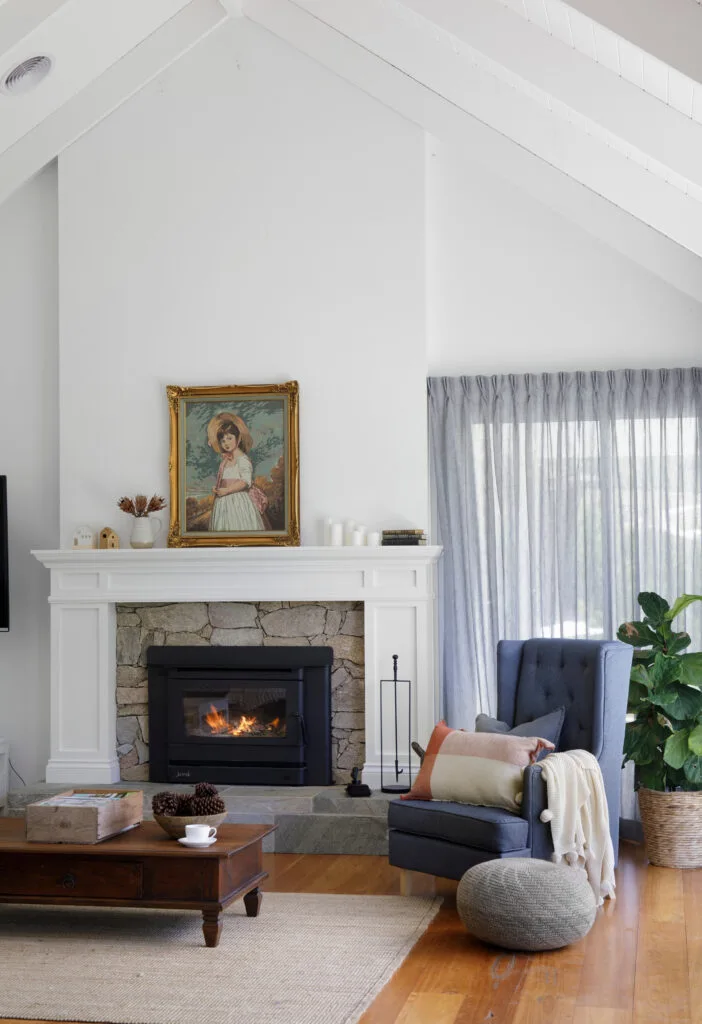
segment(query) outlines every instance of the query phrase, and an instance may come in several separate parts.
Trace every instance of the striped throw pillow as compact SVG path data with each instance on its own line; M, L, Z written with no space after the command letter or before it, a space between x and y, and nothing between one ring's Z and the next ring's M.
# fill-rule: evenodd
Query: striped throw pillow
M523 769L535 762L542 750L554 750L554 744L540 737L525 737L495 733L471 733L450 728L442 720L434 728L418 775L410 792L402 796L403 800L439 800L486 806L497 806L513 811L518 810L521 800Z

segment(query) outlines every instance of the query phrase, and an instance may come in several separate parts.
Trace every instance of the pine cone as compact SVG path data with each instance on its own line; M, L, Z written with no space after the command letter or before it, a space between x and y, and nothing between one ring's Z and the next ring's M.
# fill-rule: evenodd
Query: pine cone
M218 792L217 788L212 784L208 782L201 782L196 784L195 789L195 797L217 796Z
M193 798L191 794L179 794L177 798L177 809L176 814L179 816L192 816L193 814L192 804Z
M152 810L155 815L164 816L172 816L178 814L178 796L174 793L166 791L155 794L152 800Z
M200 816L207 816L225 812L226 808L224 802L221 797L208 795L209 796L196 796L192 802L193 814Z

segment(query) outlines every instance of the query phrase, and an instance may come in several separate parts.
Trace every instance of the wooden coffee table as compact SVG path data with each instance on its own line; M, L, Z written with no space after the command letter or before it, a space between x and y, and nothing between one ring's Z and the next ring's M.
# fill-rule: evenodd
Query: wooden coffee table
M133 830L94 845L26 842L24 818L0 819L0 902L13 903L192 909L202 911L205 943L208 947L217 947L222 929L221 912L235 899L242 896L247 916L258 917L262 896L258 884L268 876L262 865L262 839L274 830L275 825L225 824L219 827L217 842L204 850L190 849L167 836L155 822L145 822Z

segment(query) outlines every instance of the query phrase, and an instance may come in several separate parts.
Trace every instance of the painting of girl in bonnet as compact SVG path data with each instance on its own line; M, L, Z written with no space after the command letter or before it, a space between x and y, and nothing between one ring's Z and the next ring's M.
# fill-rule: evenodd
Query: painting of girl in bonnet
M299 544L297 406L297 382L282 385L221 388L167 388L171 415L171 528L168 541L171 546L246 544Z
M225 532L263 530L271 528L264 518L269 502L263 490L254 483L252 462L248 455L253 445L251 435L243 420L239 416L229 413L218 413L209 422L207 428L208 445L221 457L216 481L213 490L214 500L209 525L210 531Z

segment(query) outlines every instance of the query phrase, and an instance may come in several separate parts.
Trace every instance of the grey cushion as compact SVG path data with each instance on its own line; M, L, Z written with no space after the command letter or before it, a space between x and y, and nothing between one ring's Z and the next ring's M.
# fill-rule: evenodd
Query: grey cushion
M530 851L521 850L514 853L508 852L497 853L481 850L440 839L426 837L391 829L388 833L388 842L390 863L405 870L422 871L441 877L459 881L468 869L486 860L508 857L529 857Z
M525 850L528 846L528 823L525 818L500 808L476 806L446 801L406 801L394 800L389 805L388 823L389 828L421 836L445 840L476 849L498 853Z
M559 742L565 716L565 706L558 706L548 713L540 717L518 725L511 729L507 723L483 714L477 716L475 726L476 732L493 733L501 733L524 737L536 736L551 741L558 750ZM543 751L544 756L549 751Z
M467 930L483 941L512 950L534 951L560 948L578 940L588 933L595 919L596 901L584 870L537 859L515 858L484 862L468 870L459 883L457 894L457 911Z

